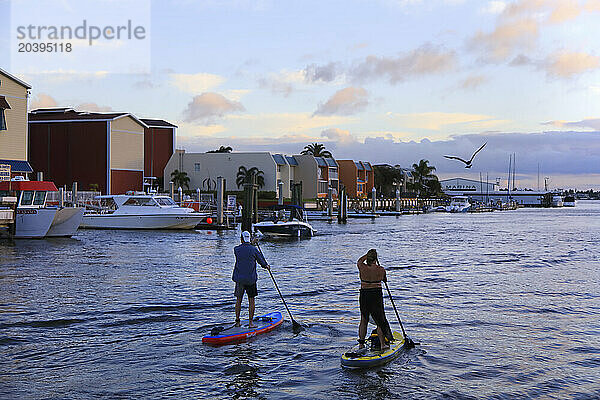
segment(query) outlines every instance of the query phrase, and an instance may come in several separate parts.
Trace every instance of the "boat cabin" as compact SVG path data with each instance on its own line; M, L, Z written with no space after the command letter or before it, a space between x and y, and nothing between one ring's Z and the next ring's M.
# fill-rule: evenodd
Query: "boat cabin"
M39 181L34 181L20 180L0 182L0 197L10 196L11 193L15 193L18 200L17 209L37 208L42 208L46 206L47 192L54 192L58 190L53 182Z

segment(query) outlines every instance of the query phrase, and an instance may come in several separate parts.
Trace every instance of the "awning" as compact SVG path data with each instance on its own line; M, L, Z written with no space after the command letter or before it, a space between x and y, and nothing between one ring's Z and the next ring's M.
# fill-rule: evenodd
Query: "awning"
M31 166L27 161L15 160L4 160L0 159L0 164L6 164L11 165L11 172L16 173L31 173L34 171L33 170Z
M11 108L6 99L4 96L0 96L0 109L11 109Z

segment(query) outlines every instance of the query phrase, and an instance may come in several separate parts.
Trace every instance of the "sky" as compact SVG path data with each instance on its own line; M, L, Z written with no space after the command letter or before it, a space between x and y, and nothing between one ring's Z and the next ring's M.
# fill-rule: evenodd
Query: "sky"
M253 1L243 0L205 1L177 0L114 2L99 9L89 2L57 1L47 10L33 2L0 0L0 67L32 84L30 108L67 106L90 111L128 111L140 117L165 119L177 125L177 147L192 153L231 145L235 151L267 151L298 154L307 143L322 142L339 159L353 159L408 167L424 158L436 167L439 178L461 177L506 182L510 154L515 154L517 186L537 189L538 175L553 188L600 189L600 40L600 0L553 0L475 1L471 0ZM82 45L70 55L38 61L14 55L15 21L27 18L50 22L69 11L74 15L105 24L116 4L126 5L118 13L147 28L146 43L99 42L93 46ZM488 144L478 155L471 170L443 155L454 155L468 159L484 143ZM130 68L123 62L135 59L139 63ZM103 47L113 53L99 53Z

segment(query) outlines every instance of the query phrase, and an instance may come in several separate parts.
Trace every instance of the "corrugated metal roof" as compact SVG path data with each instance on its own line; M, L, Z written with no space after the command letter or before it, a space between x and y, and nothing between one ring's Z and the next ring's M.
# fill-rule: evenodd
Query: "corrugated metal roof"
M32 173L33 171L32 167L31 166L27 161L15 160L6 160L0 159L0 164L6 164L11 165L11 171L13 172L24 173Z
M298 164L297 160L292 156L287 156L285 157L289 165L297 166Z
M315 157L315 159L317 162L318 166L323 167L327 167L327 162L321 157Z
M280 154L272 154L272 156L277 165L286 165L286 163L284 157Z
M359 170L364 170L364 169L363 165L359 162L355 162L357 161L354 162L356 166L358 169Z
M338 166L335 160L331 158L325 158L325 159L327 163L330 167L336 167Z

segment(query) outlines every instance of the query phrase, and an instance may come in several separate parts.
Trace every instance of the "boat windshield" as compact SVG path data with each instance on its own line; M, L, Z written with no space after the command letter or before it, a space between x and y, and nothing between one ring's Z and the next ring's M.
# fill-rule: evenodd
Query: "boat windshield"
M36 191L34 197L33 201L33 205L44 205L46 197L46 191Z
M21 197L20 205L23 206L28 206L32 205L33 200L34 196L34 192L32 191L23 191Z
M158 202L159 205L166 206L172 206L177 204L170 198L168 197L158 197L154 199Z
M123 203L123 206L153 206L155 205L151 197L132 197L127 200L127 201Z

